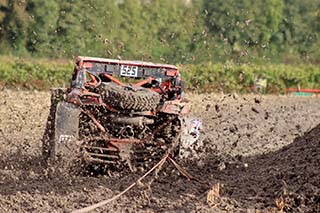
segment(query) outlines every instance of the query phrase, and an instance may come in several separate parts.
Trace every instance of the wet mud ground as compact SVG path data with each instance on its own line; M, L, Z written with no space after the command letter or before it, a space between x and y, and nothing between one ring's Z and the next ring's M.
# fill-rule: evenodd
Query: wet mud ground
M140 184L119 199L94 211L97 212L264 212L275 212L281 208L286 212L320 212L320 97L310 97L268 96L250 95L240 96L235 94L229 95L208 94L204 95L195 95L189 94L188 98L192 104L192 116L202 119L203 125L200 147L196 145L192 151L192 158L188 160L175 159L191 174L206 184L188 180L179 174L170 163L166 163L157 178L149 188ZM49 108L50 95L46 92L7 91L0 91L0 212L67 212L87 206L109 198L123 190L141 176L141 173L131 174L125 171L123 175L110 177L106 175L91 176L83 175L74 175L62 167L46 168L41 163L41 140ZM219 196L208 204L207 197L210 188L218 184L220 185ZM142 182L148 182L149 177Z

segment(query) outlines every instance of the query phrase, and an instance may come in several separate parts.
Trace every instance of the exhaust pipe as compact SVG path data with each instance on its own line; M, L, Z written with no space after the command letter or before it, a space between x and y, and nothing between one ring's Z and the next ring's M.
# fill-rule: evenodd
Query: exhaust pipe
M142 116L136 117L126 117L128 116L117 117L114 115L111 116L111 121L115 123L125 124L137 126L143 126L145 124L153 124L155 120L147 118Z

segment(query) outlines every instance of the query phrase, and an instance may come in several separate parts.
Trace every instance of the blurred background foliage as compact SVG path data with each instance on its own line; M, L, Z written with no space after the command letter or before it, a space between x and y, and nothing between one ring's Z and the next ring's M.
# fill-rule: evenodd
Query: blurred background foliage
M268 80L268 92L278 93L289 87L299 87L320 88L320 0L199 0L21 0L0 0L0 85L12 87L21 86L25 88L46 89L52 86L67 85L72 71L72 65L70 61L74 56L83 55L112 58L139 60L176 64L180 67L188 88L200 91L219 91L228 92L233 91L250 92L257 76Z
M192 63L232 61L236 63L256 62L291 63L298 61L318 63L320 59L320 0L270 0L266 1L258 0L94 0L81 1L73 0L0 0L0 54L5 55L62 58L70 58L76 55L86 55L103 57L148 60L159 62L188 64Z

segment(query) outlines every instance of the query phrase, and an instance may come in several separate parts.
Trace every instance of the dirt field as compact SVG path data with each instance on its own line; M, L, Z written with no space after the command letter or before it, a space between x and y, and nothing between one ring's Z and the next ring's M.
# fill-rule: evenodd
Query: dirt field
M188 99L193 103L193 116L201 119L203 123L202 147L194 152L192 160L184 161L176 160L193 175L202 181L206 181L209 185L188 180L180 175L170 164L166 164L159 177L152 185L150 189L139 185L116 201L96 210L98 212L253 212L258 209L264 212L277 210L276 199L280 208L283 202L285 212L320 212L320 137L320 98L312 97L265 96L209 95L189 95ZM106 175L92 176L73 176L62 168L45 169L41 164L40 142L49 108L49 94L44 92L24 92L2 91L0 95L0 212L66 212L87 206L111 197L115 195L135 181L142 174L135 174L110 177ZM208 206L207 195L211 187L220 184L219 197L212 196Z

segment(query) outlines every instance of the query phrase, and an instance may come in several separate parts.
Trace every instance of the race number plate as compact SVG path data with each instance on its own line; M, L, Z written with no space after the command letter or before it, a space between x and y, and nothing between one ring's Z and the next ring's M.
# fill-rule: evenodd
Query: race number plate
M138 68L137 66L133 66L121 65L120 74L121 76L136 77L137 77L138 73Z

